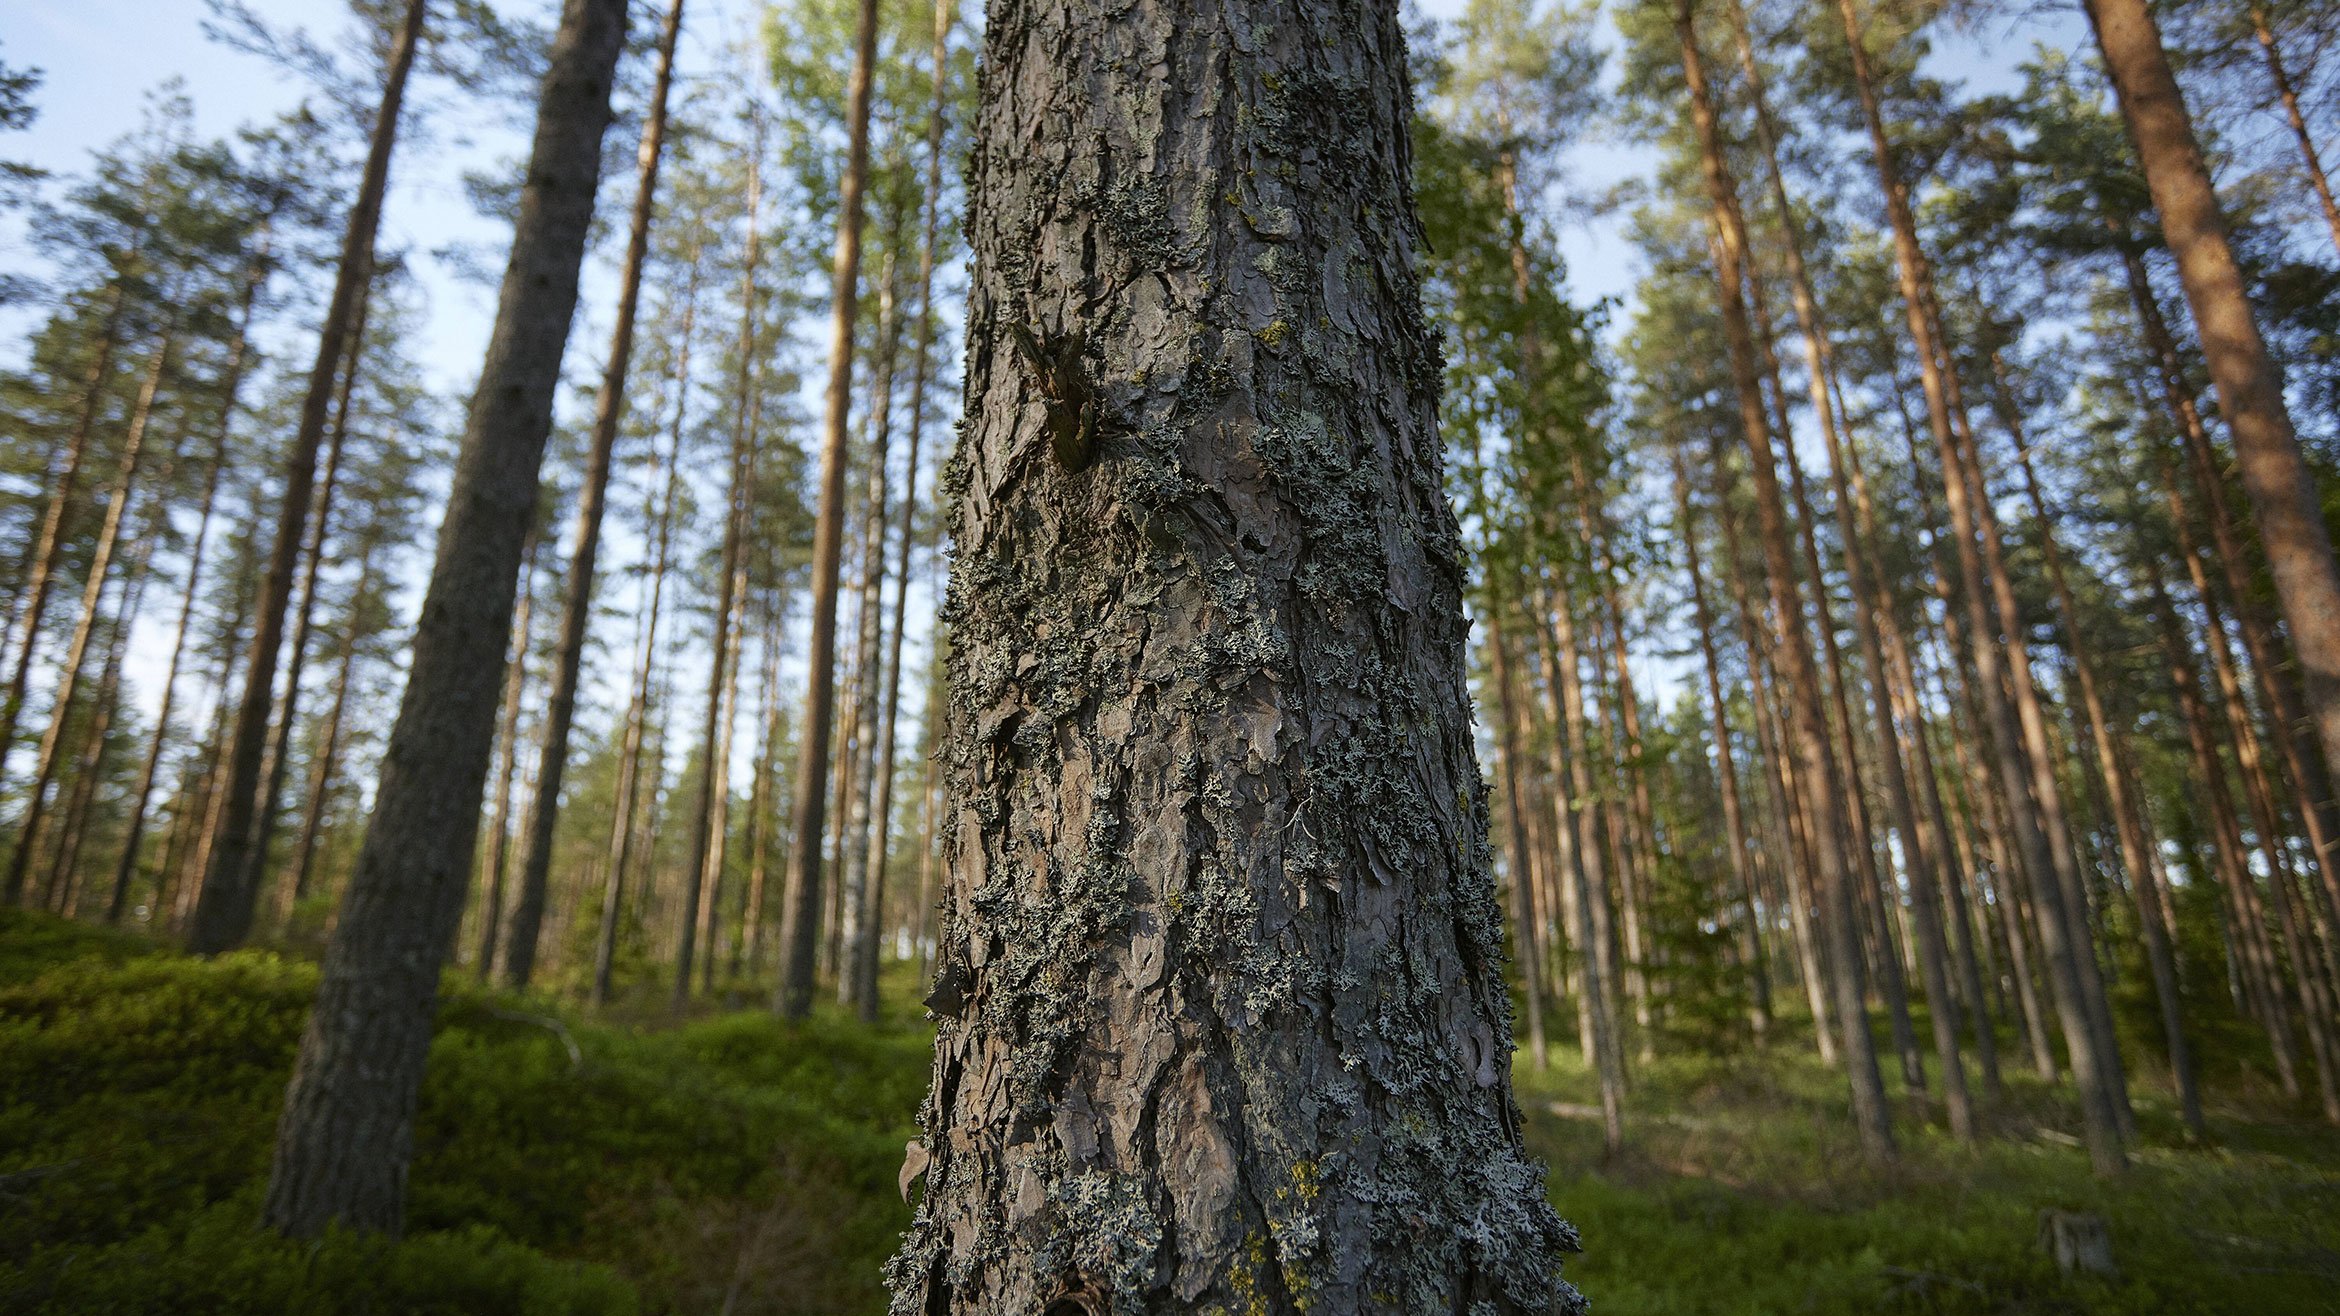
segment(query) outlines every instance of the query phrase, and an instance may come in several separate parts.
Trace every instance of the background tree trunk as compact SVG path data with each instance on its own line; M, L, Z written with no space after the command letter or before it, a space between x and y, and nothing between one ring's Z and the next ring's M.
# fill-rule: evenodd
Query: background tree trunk
M467 422L439 547L413 647L413 666L385 754L372 817L325 961L319 995L302 1040L280 1122L263 1219L295 1237L315 1237L332 1224L396 1233L402 1224L415 1106L431 1035L439 973L461 918L525 538L538 506L541 463L599 177L615 67L625 37L627 0L567 0L552 48L496 322Z

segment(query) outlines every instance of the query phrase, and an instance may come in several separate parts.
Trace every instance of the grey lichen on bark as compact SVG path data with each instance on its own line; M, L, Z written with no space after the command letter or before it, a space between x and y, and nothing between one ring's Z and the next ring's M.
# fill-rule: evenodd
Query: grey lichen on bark
M1379 0L1241 0L1215 9L1007 0L990 8L972 174L966 419L942 483L953 524L943 906L935 992L938 1035L917 1220L891 1270L895 1313L1576 1312L1583 1303L1558 1270L1576 1243L1519 1140L1502 940L1468 705L1459 534L1443 495L1435 418L1441 350L1420 306L1406 129L1412 103L1396 6ZM1015 343L1075 343L1094 415L1086 464L1053 453L1049 384Z

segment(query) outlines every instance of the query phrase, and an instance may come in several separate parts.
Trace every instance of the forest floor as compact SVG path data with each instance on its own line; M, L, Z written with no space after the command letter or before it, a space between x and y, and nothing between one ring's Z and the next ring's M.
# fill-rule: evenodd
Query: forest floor
M871 1028L829 1012L792 1028L751 1007L675 1023L656 1010L593 1021L562 1005L454 986L444 1010L417 1126L409 1235L398 1245L350 1236L294 1245L254 1230L276 1109L316 974L310 963L256 951L204 963L42 916L0 911L0 1312L880 1313L880 1268L907 1216L895 1179L927 1076L925 1027L904 1010ZM2061 1101L2026 1075L1990 1110L1990 1139L1961 1148L1904 1102L1904 1156L1888 1169L1862 1162L1832 1073L1784 1038L1767 1053L1636 1066L1625 1154L1604 1159L1590 1080L1567 1051L1516 1071L1530 1141L1552 1166L1551 1195L1586 1238L1567 1271L1601 1313L2340 1312L2340 1134L2283 1112L2254 1087L2213 1102L2210 1144L2189 1147L2165 1104L2140 1082L2137 1168L2109 1185L2091 1178ZM2064 1276L2037 1241L2042 1210L2090 1212L2107 1220L2118 1278ZM911 996L904 968L888 999Z

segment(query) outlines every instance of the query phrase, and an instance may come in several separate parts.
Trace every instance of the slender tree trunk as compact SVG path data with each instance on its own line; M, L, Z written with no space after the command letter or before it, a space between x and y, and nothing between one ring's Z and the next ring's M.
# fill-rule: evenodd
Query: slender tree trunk
M1842 843L1850 834L1836 761L1830 751L1818 670L1813 658L1759 379L1754 339L1748 323L1742 263L1747 249L1734 186L1726 167L1695 34L1692 0L1676 0L1673 11L1712 210L1720 301L1756 505L1760 543L1771 593L1775 645L1787 668L1793 739L1815 822L1813 847L1826 906L1830 967L1854 1114L1864 1150L1874 1159L1889 1159L1896 1153L1890 1117L1867 1020L1853 875Z
M1760 1045L1769 1030L1771 999L1755 881L1748 855L1748 842L1735 761L1730 742L1728 705L1722 685L1713 622L1707 601L1692 511L1689 476L1685 456L1677 449L1673 456L1674 492L1679 530L1690 584L1694 626L1703 663L1706 692L1715 743L1720 792L1730 867L1745 908L1744 955L1749 975L1751 1028Z
M521 583L512 629L497 720L493 802L489 822L487 850L480 863L480 914L476 972L483 983L494 979L496 953L500 946L515 792L521 753L520 719L533 631L538 528L531 522L520 570Z
M284 686L265 758L260 799L253 818L249 852L252 869L244 880L256 894L263 888L300 712L302 687L315 620L318 591L328 549L347 442L352 398L363 363L371 288L362 290L354 306L347 358L339 380L323 470L315 498L314 528L304 551L299 594L285 665Z
M133 793L121 851L117 859L106 916L108 924L119 923L137 867L162 758L169 742L176 690L196 603L200 596L211 522L228 457L228 443L251 353L249 339L255 308L269 270L269 243L264 231L241 291L236 322L220 386L220 409L198 505L197 523L183 583L185 591L164 676L154 727Z
M2340 249L2340 210L2283 58L2265 4L2253 2L2249 7L2249 19L2266 64L2270 81L2285 112L2288 124L2298 145L2303 165L2336 249Z
M938 985L935 1084L925 1112L926 1191L893 1271L897 1310L996 1313L1198 1310L1576 1312L1556 1263L1573 1241L1518 1143L1497 905L1469 724L1459 533L1442 495L1435 408L1440 371L1415 284L1403 34L1395 4L1237 4L1225 11L1120 9L1046 1L990 13L975 168L966 425L949 492L957 509L948 748L950 868ZM1076 178L1111 179L1135 222L1091 201ZM1174 464L1196 483L1153 493L1143 481ZM1018 1125L1055 1121L1046 1150ZM1314 359L1346 361L1336 380L1311 374Z
M267 1225L297 1237L314 1237L333 1224L395 1233L401 1226L416 1103L431 1035L439 974L460 921L494 733L496 703L524 544L540 498L540 469L599 176L615 65L625 40L626 0L566 0L550 55L498 313L465 431L435 563L415 636L411 672L387 746L371 821L324 962L319 996L303 1038L281 1117L264 1214Z
M736 733L739 673L744 649L745 611L749 596L745 539L750 497L754 482L754 451L750 449L741 492L742 556L732 571L730 611L725 619L725 662L719 673L721 703L718 715L716 740L708 755L714 782L707 827L709 840L695 921L700 950L696 960L703 992L713 991L716 966L722 958L721 896L729 856L731 788L730 770Z
M2074 676L2119 841L2122 866L2132 884L2149 970L2154 980L2173 1082L2188 1131L2198 1139L2206 1130L2187 1037L2182 1024L2182 1005L2169 929L2163 918L2156 853L2158 845L2146 822L2100 692L2093 655L2081 626L2079 613L2021 425L2010 407L2004 416L2036 526L2036 534L2073 663ZM2003 383L1997 396L2006 397Z
M812 571L811 615L807 651L808 671L792 812L793 834L781 937L782 969L774 1003L785 1017L803 1018L811 1008L822 899L822 863L829 778L829 744L835 718L836 619L845 508L846 449L868 153L871 86L876 37L876 0L859 0L855 61L848 87L848 152L841 188L832 284L832 327Z
M1556 589L1541 610L1550 622L1537 628L1545 648L1547 713L1559 733L1554 738L1552 769L1568 787L1556 793L1560 813L1555 822L1570 837L1581 969L1595 1043L1591 1060L1599 1080L1607 1152L1614 1157L1623 1147L1623 1102L1626 1091L1625 1059L1615 997L1619 974L1616 932L1591 766L1571 601L1564 589Z
M26 801L4 881L6 903L17 904L23 900L27 878L42 838L50 788L54 783L83 665L100 616L102 599L128 504L134 492L154 402L175 344L176 325L165 331L150 361L131 415L85 581L78 619L56 679L50 720L38 747L34 776L27 788Z
M2066 906L2049 840L2028 804L2033 775L2025 760L2027 743L2008 696L1998 631L1989 619L1990 596L1952 414L1963 410L1930 314L1929 274L1919 245L1907 187L1892 156L1853 0L1837 0L1893 238L1898 282L1916 352L1948 502L1951 530L1965 587L1968 639L1999 779L2032 895L2040 911L2039 925L2052 994L2071 1057L2091 1161L2099 1174L2117 1174L2126 1168L2114 1075L2104 1072L2104 1053L2076 959L2087 947L2075 933L2084 925Z
M1520 970L1531 1057L1537 1070L1548 1069L1548 1053L1543 1020L1539 957L1535 944L1537 917L1521 792L1524 782L1518 725L1519 701L1500 619L1506 615L1500 596L1490 599L1485 649L1496 706L1500 760L1501 788L1504 796L1513 923L1511 958Z
M693 246L683 296L673 394L675 408L668 441L667 476L654 520L650 582L630 700L620 743L610 845L589 1001L596 1009L606 1003L612 991L616 945L625 910L626 878L631 863L641 791L641 769L655 675L658 633L671 557L673 519L681 484L680 457L687 425L692 341L698 283L700 248Z
M585 648L590 628L602 523L615 447L624 411L638 305L656 199L674 57L684 0L670 0L659 33L653 83L637 155L636 186L610 343L600 384L567 565L567 580L546 708L533 805L527 824L519 886L504 954L504 980L510 987L525 988L533 974L549 882L552 852Z
M860 579L852 722L855 730L845 778L839 876L841 954L837 961L839 1001L869 1019L875 1018L874 974L887 819L875 811L883 674L883 635L893 378L900 335L897 315L896 258L905 222L897 209L887 215L884 259L881 263L876 368L872 376ZM872 868L878 869L878 888L872 886ZM862 972L865 959L871 972L866 983Z
M2208 811L2216 872L2224 894L2231 937L2229 955L2240 967L2245 993L2267 1036L2279 1084L2287 1098L2299 1096L2291 1023L2279 975L2255 907L2255 886L2241 851L2238 824L2223 765L2219 759L2196 669L2180 634L2177 616L2155 562L2143 564L2154 605L2156 628L2170 680L2176 690L2198 784Z
M748 179L746 254L742 279L738 374L718 590L715 602L707 707L702 732L702 762L698 794L694 806L692 852L682 894L673 1004L678 1011L687 1000L700 923L702 891L711 883L710 869L720 869L722 842L716 804L718 793L727 793L727 764L718 760L719 741L728 744L725 703L733 632L757 434L752 419L758 379L759 277L761 260L761 178L763 127L759 112L754 120Z
M788 609L786 592L778 592L768 604L758 722L759 738L751 797L748 880L742 916L742 930L732 967L734 977L744 974L751 977L759 972L765 917L773 805L774 761L782 726L779 692L783 626Z
M902 527L895 574L896 596L887 656L876 813L882 827L891 814L903 642L906 627L912 555L918 527L917 490L934 327L932 292L942 206L942 163L949 85L947 74L948 36L953 20L953 0L935 0L931 68L933 95L929 116L908 433ZM873 853L868 881L873 909L882 910L885 860L883 832ZM868 985L862 999L863 1018L874 1019L877 1005L875 954L862 969ZM923 931L926 884L921 882L917 920ZM929 703L926 716L932 721L938 705Z
M15 600L14 662L5 693L0 695L0 775L4 775L6 760L15 744L31 671L43 633L47 607L60 564L66 525L80 494L80 478L96 423L103 405L122 331L126 294L122 275L111 281L97 350L86 378L61 469L52 480L52 490L27 555L30 570ZM14 904L22 892L11 888L5 899Z
M2146 0L2084 0L2148 184L2165 242L2175 258L2223 413L2233 435L2241 481L2248 495L2302 672L2309 706L2329 768L2340 777L2340 569L2320 507L2317 483L2307 466L2283 398L2280 378L2259 331L2199 144Z
M279 924L288 925L302 899L307 895L314 873L315 860L329 806L360 640L361 616L374 582L374 557L380 546L370 539L360 554L357 577L351 591L337 665L333 699L321 729L307 785L303 821L295 849L289 880L284 885L278 913Z
M334 285L324 315L297 428L285 460L283 497L255 611L256 622L222 788L221 821L213 836L189 940L189 949L207 956L237 947L249 936L257 901L251 845L284 627L300 546L307 526L318 453L324 442L337 373L346 355L358 305L374 275L375 242L405 88L424 26L426 0L409 0L388 52L383 89L358 190L346 223Z

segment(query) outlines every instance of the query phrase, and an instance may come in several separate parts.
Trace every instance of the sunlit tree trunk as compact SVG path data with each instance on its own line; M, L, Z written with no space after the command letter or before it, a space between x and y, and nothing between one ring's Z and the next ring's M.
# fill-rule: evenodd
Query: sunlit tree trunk
M2285 112L2287 121L2300 151L2302 163L2336 249L2340 249L2340 209L2303 112L2290 74L2285 64L2265 4L2254 1L2248 8L2251 25L2266 64L2270 81Z
M2221 408L2234 438L2239 475L2256 513L2256 523L2301 667L2309 706L2329 768L2340 777L2340 569L2320 506L2317 483L2307 465L2285 404L2279 373L2261 337L2204 158L2146 0L2084 0L2150 191L2165 243L2175 259Z
M888 820L875 809L880 754L879 741L884 681L885 613L894 378L900 341L897 278L905 218L897 207L889 207L884 224L884 255L878 280L879 317L869 405L866 484L861 530L857 639L851 720L854 729L844 782L839 873L840 953L836 960L839 1001L868 1019L875 1019L875 961L882 903L882 872Z
M1969 648L2001 789L2034 903L2053 997L2079 1089L2085 1134L2092 1164L2100 1174L2115 1174L2126 1168L2114 1076L2104 1070L2105 1052L2076 959L2087 952L2083 922L2066 904L2049 839L2030 807L2033 772L2026 760L2027 740L2008 695L2000 631L1990 618L1991 600L1952 413L1963 410L1930 314L1930 275L1919 247L1907 186L1892 155L1853 0L1837 0L1893 239L1897 278L1917 358L1950 514L1950 527L1965 588Z

